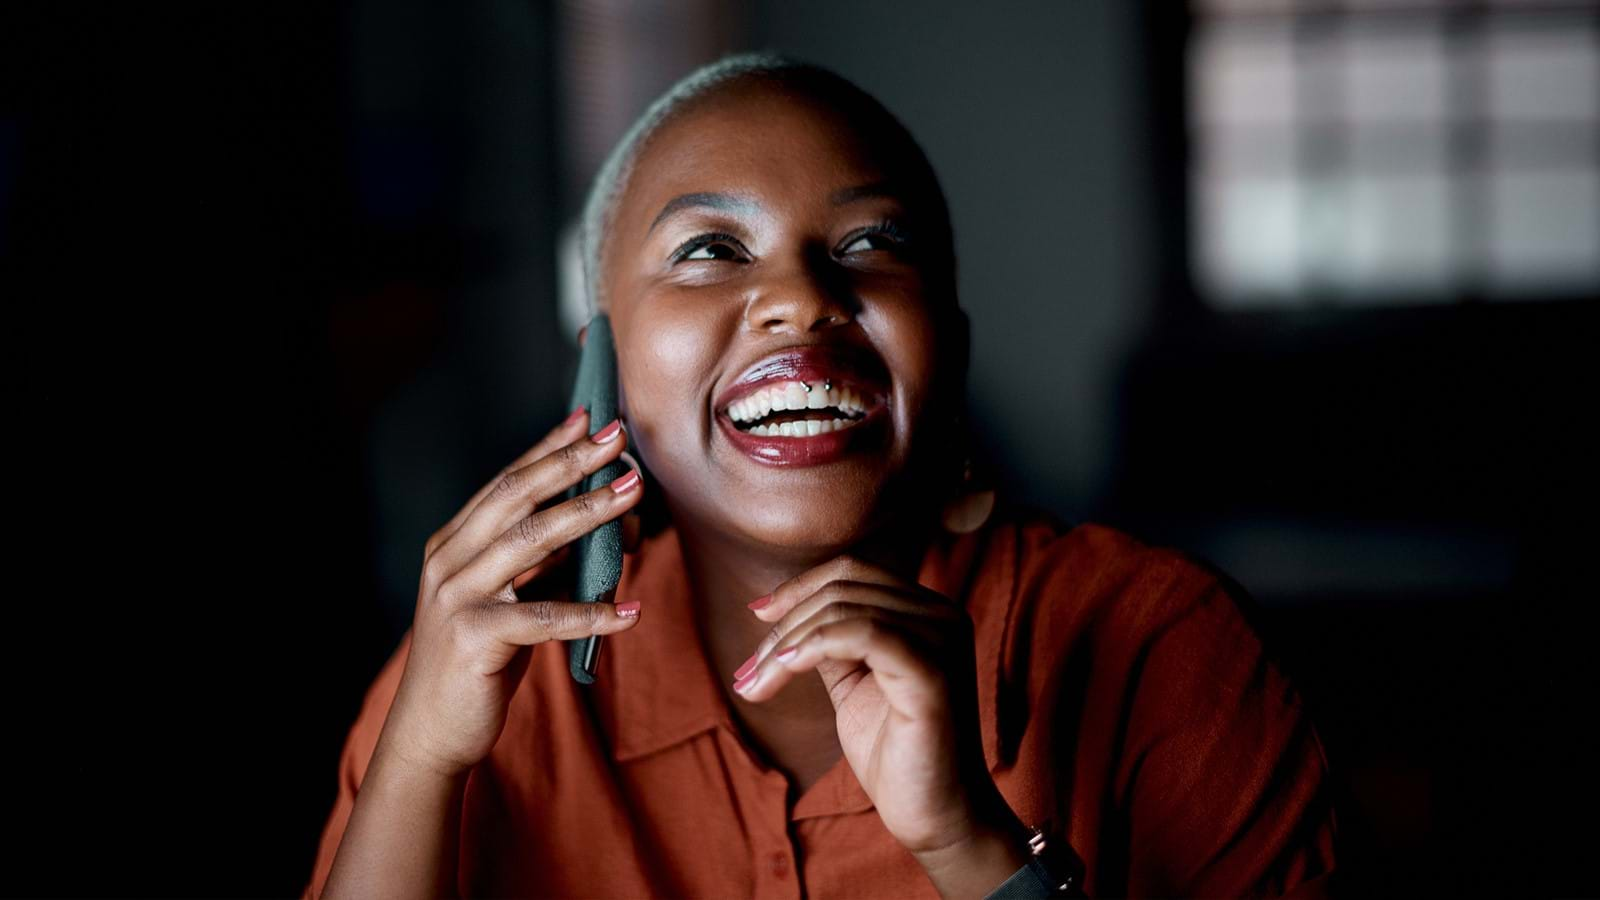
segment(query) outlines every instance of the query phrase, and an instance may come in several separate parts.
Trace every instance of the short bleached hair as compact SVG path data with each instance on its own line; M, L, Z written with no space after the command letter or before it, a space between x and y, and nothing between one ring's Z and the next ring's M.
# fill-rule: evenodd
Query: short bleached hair
M896 149L904 150L914 165L909 180L927 205L929 235L924 238L930 287L954 297L956 272L953 235L943 191L925 153L901 122L877 100L860 87L832 70L777 51L761 50L728 55L691 72L654 100L628 129L598 170L584 202L576 238L581 264L582 292L589 315L602 308L601 264L617 206L642 149L650 136L692 101L729 82L754 76L776 80L809 96L830 101L852 119L885 138Z

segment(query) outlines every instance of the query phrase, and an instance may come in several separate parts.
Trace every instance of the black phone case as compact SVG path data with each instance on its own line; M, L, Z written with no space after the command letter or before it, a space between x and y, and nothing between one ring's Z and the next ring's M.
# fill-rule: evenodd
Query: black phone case
M579 360L570 409L582 403L589 412L589 433L593 434L617 416L617 378L615 348L608 317L598 312L589 322ZM575 575L571 599L581 602L605 601L619 584L623 558L621 522L614 518L579 538L574 549ZM591 635L568 642L570 673L581 684L594 684L601 646L601 635ZM607 464L567 490L568 499L606 485L629 471L629 464L619 459Z

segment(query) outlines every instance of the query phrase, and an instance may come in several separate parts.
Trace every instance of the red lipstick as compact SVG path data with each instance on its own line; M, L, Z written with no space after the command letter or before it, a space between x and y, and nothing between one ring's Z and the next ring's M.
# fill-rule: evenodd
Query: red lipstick
M723 433L736 448L759 463L776 466L804 466L833 462L853 452L882 445L886 437L888 376L881 359L867 348L846 344L792 346L757 360L717 396L714 414ZM865 410L845 428L806 436L762 435L740 429L727 412L729 405L768 385L798 380L814 386L830 383L836 388L851 388Z

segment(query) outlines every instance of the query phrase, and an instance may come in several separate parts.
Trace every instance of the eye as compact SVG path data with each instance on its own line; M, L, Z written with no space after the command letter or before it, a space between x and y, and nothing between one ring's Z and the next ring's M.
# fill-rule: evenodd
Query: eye
M737 255L730 255L730 251L735 254L739 245L737 239L727 233L708 233L693 237L678 248L671 256L673 262L686 260L709 261L735 259ZM707 255L700 255L703 251Z
M910 236L899 224L891 220L882 220L855 233L846 240L841 252L848 252L864 242L876 242L878 246L866 246L866 250L879 249L894 251L907 249L910 243Z

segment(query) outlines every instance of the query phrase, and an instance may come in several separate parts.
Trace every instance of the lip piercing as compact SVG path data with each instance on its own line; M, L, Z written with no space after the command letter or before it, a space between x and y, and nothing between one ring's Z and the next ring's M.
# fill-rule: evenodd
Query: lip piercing
M810 393L812 389L811 385L809 383L802 381L802 386L803 384L804 390L808 393Z

